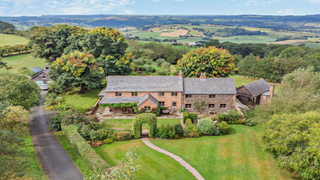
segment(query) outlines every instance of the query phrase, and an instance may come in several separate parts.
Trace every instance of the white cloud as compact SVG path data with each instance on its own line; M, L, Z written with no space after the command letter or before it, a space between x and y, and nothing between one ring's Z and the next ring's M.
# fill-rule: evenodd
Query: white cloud
M295 14L293 10L291 9L284 9L286 10L281 10L276 13L282 14L289 15L294 15Z
M320 3L320 0L309 0L310 3Z
M152 0L150 1L157 2L161 2L161 0Z

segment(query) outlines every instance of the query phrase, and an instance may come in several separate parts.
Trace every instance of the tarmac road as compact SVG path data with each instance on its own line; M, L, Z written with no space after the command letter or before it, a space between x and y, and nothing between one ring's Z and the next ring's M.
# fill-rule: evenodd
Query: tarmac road
M30 126L30 131L32 138L36 154L39 160L43 170L47 177L51 180L60 180L64 179L73 180L82 180L83 176L76 166L74 164L58 140L53 132L49 130L49 126L48 121L50 116L55 115L55 112L45 110L43 105L44 103L45 96L47 92L43 91L41 93L42 98L40 101L40 106L35 107L31 109L31 116L33 119Z

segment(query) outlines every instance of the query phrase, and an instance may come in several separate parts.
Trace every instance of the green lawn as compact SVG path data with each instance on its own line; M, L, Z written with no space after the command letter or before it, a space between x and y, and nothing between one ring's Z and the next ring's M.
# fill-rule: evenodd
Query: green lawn
M100 89L98 90L91 90L85 93L85 94L78 95L79 89L77 88L74 89L69 91L66 94L62 95L63 98L66 103L71 104L77 109L80 110L86 110L94 106L97 101L99 100L99 96L98 96L101 91Z
M17 45L26 44L30 41L27 38L15 35L4 34L0 34L0 46L11 45L9 46Z
M27 161L28 165L29 165L25 172L26 174L25 176L31 179L47 179L46 176L42 170L39 161L36 156L32 142L30 134L29 133L24 137L25 141L25 147L22 149L25 155L22 159L23 161Z
M106 128L124 129L132 130L133 119L105 119L101 125L101 127ZM171 124L179 124L180 122L180 120L178 119L158 119L157 122L157 126L163 125L168 123ZM143 129L148 129L148 127L146 123L144 124L143 125Z
M136 152L140 157L135 164L140 165L141 169L136 173L136 179L142 179L149 180L153 179L174 180L178 179L181 180L190 180L195 179L192 174L176 161L170 157L156 151L148 147L139 139L135 140L120 142L116 142L108 144L95 148L95 150L103 159L107 161L107 163L113 166L117 165L119 160L125 155L129 148L136 147Z
M91 166L84 161L83 160L80 155L74 148L69 141L65 135L62 131L57 131L59 132L54 132L63 148L65 149L69 156L72 160L73 162L78 168L81 172L83 174L87 172L91 172L93 170L89 167Z
M19 68L23 67L27 67L29 69L33 68L37 66L43 68L43 66L47 64L45 61L45 59L35 58L30 54L23 54L25 55L20 55L3 58L3 60L5 63L6 61L8 66L12 66L13 67L13 71L17 72Z
M294 175L285 170L281 170L277 167L276 163L271 154L267 153L259 146L260 140L258 134L259 130L258 127L251 127L236 125L230 126L231 134L226 136L210 136L193 139L188 138L179 140L149 140L155 145L179 156L189 163L193 167L198 170L201 175L206 179L218 179L231 180L240 179L238 180L247 179L263 179L268 180L275 179L273 180L286 179L293 179Z

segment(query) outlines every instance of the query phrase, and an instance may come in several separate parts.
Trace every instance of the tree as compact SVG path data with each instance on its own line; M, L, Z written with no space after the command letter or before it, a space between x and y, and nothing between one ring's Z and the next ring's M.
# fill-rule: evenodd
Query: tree
M39 101L41 97L40 94L41 90L37 84L35 82L31 81L29 77L24 75L8 71L9 70L4 70L0 71L0 102L4 102L8 101L12 106L21 106L25 109L28 110L36 105L39 105Z
M132 58L132 54L128 53L122 57L118 59L115 57L110 55L106 56L102 55L98 60L98 66L104 69L104 77L110 75L130 75L132 71L132 67L133 63Z
M128 46L125 40L125 37L120 33L118 29L108 28L104 27L93 29L87 33L84 34L83 39L80 43L80 44L84 51L88 53L93 55L95 58L99 58L102 55L106 56L110 55L116 57L114 58L119 59L123 57Z
M34 30L30 37L30 43L33 44L33 56L41 58L45 58L47 62L52 62L54 61L64 53L64 49L69 46L72 42L71 43L69 38L74 34L81 34L85 32L83 28L75 26L70 26L63 24L65 25L58 25L50 27L38 27L38 28Z
M208 40L205 44L205 47L214 46L219 48L220 46L220 41L217 39L213 39L209 41Z
M10 111L1 119L0 120L0 129L4 129L8 130L12 132L16 131L17 134L22 135L23 135L28 132L31 118L29 116L29 111L28 111L22 108L24 107L18 106L11 106L9 107Z
M0 102L0 119L4 118L6 115L10 110L8 107L11 105L7 102L3 103Z
M0 58L0 68L4 68L3 67L7 69L8 67L7 68L7 63L3 61L2 62L2 58Z
M54 81L58 81L63 82L63 85L65 88L74 86L81 87L79 94L85 93L85 89L91 90L89 89L100 87L102 79L105 77L103 68L98 66L98 63L94 56L83 52L75 51L75 52L62 56L52 63L51 67L51 71L49 72L50 76Z
M194 104L195 107L194 110L198 111L200 114L204 111L207 104L205 100L201 100L200 102L198 101L197 100Z
M182 72L185 77L199 77L201 73L206 72L209 77L227 77L234 74L237 69L236 69L233 56L226 50L221 48L221 49L212 46L207 48L199 48L190 52L183 56L181 60L179 60L177 65L177 69L182 71Z
M309 180L319 179L320 171L320 165L319 161L320 157L320 113L315 111L313 112L309 112L302 114L276 114L272 116L270 120L263 127L262 140L264 148L268 151L274 154L277 159L278 166L285 169L289 169L299 173L299 174L302 179Z

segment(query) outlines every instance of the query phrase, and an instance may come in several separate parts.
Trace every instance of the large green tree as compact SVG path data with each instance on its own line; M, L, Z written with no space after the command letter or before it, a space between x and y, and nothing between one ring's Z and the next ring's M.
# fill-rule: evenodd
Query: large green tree
M104 76L115 75L130 75L132 71L132 55L131 53L127 53L122 57L118 59L113 56L110 55L106 56L103 55L98 58L98 66L104 69Z
M200 48L191 51L182 57L182 58L177 65L177 69L182 71L183 75L186 77L199 77L201 73L206 72L208 77L227 77L234 74L237 69L236 69L233 56L225 49L219 49L213 46L206 48Z
M81 87L79 94L84 93L85 89L89 89L96 88L100 87L102 79L105 77L103 68L98 66L98 62L93 55L83 52L76 51L67 55L63 55L52 63L51 70L49 73L51 78L55 81L61 82L64 87L66 88L74 86L77 87Z
M21 106L25 109L29 110L31 108L36 105L39 105L40 95L41 90L38 85L34 82L30 80L28 76L16 73L6 70L0 70L0 102L4 102L8 101L12 106Z
M74 34L81 34L85 32L83 28L75 26L61 25L55 25L57 26L47 27L39 27L33 31L33 32L30 36L31 44L33 44L33 54L35 57L44 58L49 62L53 62L54 61L64 53L64 49L72 44L72 40L71 42L69 38L70 37Z

